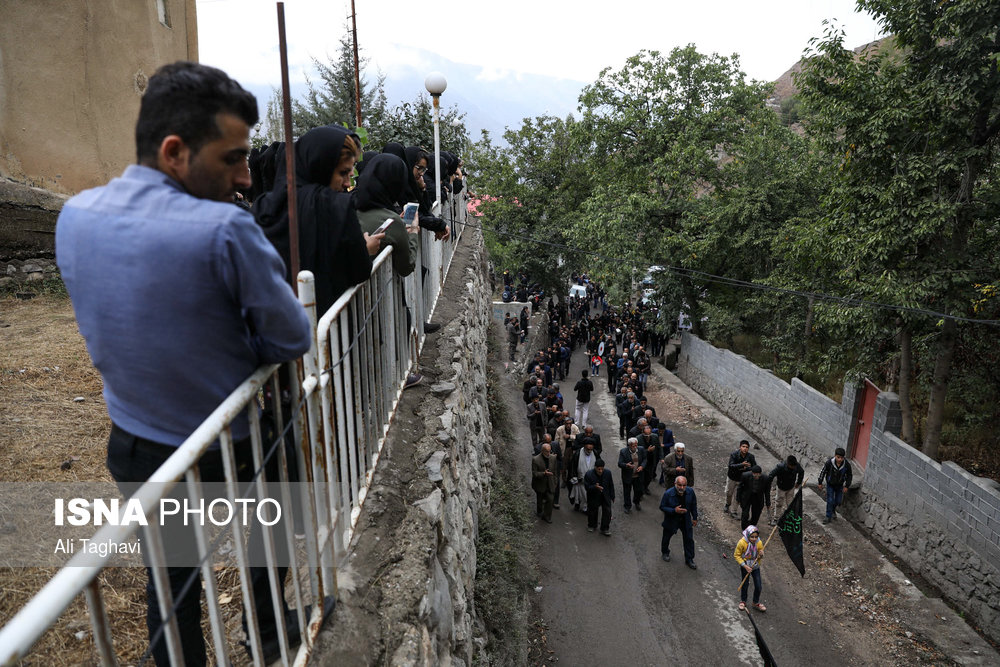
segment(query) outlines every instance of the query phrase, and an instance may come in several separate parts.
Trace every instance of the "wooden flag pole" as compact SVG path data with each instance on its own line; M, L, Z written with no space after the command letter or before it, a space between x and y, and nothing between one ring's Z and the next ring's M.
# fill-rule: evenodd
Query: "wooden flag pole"
M772 529L770 534L764 544L761 551L765 551L770 540L779 527L777 523ZM739 585L737 589L738 594L741 591L744 584L746 582L752 571L751 572L747 572L744 576Z

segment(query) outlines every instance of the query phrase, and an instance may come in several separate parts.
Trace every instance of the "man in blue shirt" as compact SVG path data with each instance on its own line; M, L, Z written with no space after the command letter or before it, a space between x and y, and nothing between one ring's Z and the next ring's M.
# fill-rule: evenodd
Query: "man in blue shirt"
M83 192L66 202L55 229L57 261L89 352L104 381L104 393L112 426L108 450L108 468L123 490L146 480L233 390L261 364L292 360L309 349L311 338L308 317L285 281L282 261L250 214L232 203L236 190L251 185L247 163L249 127L258 121L256 98L218 69L181 61L162 67L149 81L136 125L137 163L107 185ZM171 565L168 571L186 665L205 665L206 655L200 624L200 585L190 586L190 595L177 596L197 568ZM253 568L252 578L265 653L276 648L277 633L265 568ZM247 419L243 415L232 423L239 477L249 479L253 472ZM217 448L206 453L199 464L203 481L223 481L221 457ZM151 639L161 624L157 595L150 578L147 588L147 623ZM157 665L171 664L163 638L151 646ZM190 539L168 546L186 556L196 551Z

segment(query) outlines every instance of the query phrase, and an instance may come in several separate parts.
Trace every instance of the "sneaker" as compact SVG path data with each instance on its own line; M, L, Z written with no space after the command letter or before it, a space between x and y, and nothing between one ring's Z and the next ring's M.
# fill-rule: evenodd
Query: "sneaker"
M594 533L595 529L594 527L589 527L588 525L587 531L592 533L593 531Z
M693 570L697 570L697 565L695 564L693 560L689 561L686 561L686 565L691 569Z
M661 554L661 557L664 562L670 562L671 558L669 554Z
M605 536L611 536L611 531L609 530L602 530L601 533Z
M729 513L730 515L730 507L731 507L728 503L724 508L724 513L728 515Z
M624 508L624 513L626 514L630 514L631 512L631 508Z
M824 517L824 518L822 521L823 524L827 524L831 523L832 519L829 517Z
M755 610L762 612L766 612L766 606L759 602L752 605Z
M560 505L558 503L554 503L556 504L553 504L553 509L560 509Z
M423 381L423 376L419 374L409 374L404 385L404 390L415 386L419 384Z
M426 334L430 334L440 330L442 324L434 322L428 322L423 325L423 332Z
M637 511L641 511L641 508L640 503L636 502L635 505L636 512Z

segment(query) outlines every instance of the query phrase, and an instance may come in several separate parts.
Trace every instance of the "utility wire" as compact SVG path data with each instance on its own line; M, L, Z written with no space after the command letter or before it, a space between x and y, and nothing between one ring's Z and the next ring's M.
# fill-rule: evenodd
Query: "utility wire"
M820 292L812 292L755 283L717 275L688 268L667 265L661 267L664 271L691 278L697 278L707 282L804 297L811 297L817 300L830 302L848 306L876 308L900 312L905 312L968 323L1000 327L1000 320L979 319L943 313L924 308L882 303L859 298L837 296ZM535 238L522 234L497 230L466 222L455 221L458 224L503 236L522 239L534 243L633 267L638 268L633 261L627 258L616 257L595 251Z

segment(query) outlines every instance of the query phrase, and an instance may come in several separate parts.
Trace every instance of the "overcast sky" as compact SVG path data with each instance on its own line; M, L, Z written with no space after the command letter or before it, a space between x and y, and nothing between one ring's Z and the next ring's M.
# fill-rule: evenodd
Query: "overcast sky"
M751 78L773 81L799 59L810 38L822 35L824 19L834 19L846 32L846 45L854 47L876 39L880 31L872 17L857 13L854 0L550 0L454 0L444 3L391 0L356 0L359 43L371 66L392 77L394 67L404 64L420 66L420 57L415 48L426 49L452 61L480 66L483 80L511 73L533 73L591 83L604 67L620 68L626 58L645 48L666 51L693 42L702 53L740 54L743 69ZM220 67L244 84L280 86L276 6L274 0L197 0L200 62ZM310 55L323 60L336 53L350 9L350 0L285 0L285 12L291 77L295 83L311 72Z

